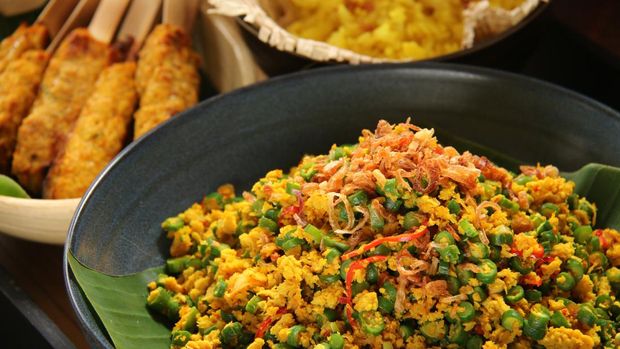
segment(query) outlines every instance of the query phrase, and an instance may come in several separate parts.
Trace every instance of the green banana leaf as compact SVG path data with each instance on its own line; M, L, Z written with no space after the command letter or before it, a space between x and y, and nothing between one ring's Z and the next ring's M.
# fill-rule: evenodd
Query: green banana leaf
M147 290L146 285L156 278L158 274L163 273L163 266L145 270L139 273L123 276L113 276L98 272L83 265L69 252L68 261L74 276L84 294L99 317L116 348L123 349L140 348L159 349L168 349L170 344L170 330L166 324L158 321L147 309L146 304Z
M4 175L0 175L0 196L7 196L19 198L29 198L29 196L23 188L19 184L9 177Z

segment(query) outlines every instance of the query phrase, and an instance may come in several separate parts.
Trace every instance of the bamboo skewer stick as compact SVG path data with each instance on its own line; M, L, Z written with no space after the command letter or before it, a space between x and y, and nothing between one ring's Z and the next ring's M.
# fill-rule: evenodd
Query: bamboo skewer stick
M88 27L88 30L93 37L101 42L110 43L112 39L129 3L129 0L101 0Z
M128 51L128 59L135 59L142 44L151 30L159 14L161 6L161 0L133 0L117 36L117 41L123 42L131 38L132 44Z
M70 15L59 30L57 34L53 39L47 49L48 52L54 52L68 33L69 33L76 28L88 24L99 3L99 0L80 0Z
M78 3L78 0L50 0L38 17L36 21L37 22L44 24L48 31L51 38L56 37L65 22L66 22L67 18Z

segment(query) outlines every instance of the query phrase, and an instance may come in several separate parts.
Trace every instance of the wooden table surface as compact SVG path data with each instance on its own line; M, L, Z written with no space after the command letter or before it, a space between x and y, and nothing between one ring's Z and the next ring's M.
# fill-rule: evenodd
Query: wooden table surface
M63 247L40 244L10 237L0 234L0 264L13 278L21 289L25 291L32 299L57 325L62 332L79 348L89 348L84 336L81 331L65 290L62 271Z
M63 248L59 246L52 246L35 243L0 235L0 265L10 273L17 283L33 300L58 326L61 331L79 348L87 348L88 345L79 327L77 320L68 300L62 275L62 264ZM564 25L590 43L595 49L605 53L615 66L620 66L620 26L616 21L620 16L620 0L594 0L590 1L576 0L554 0L550 9L551 15L555 21Z

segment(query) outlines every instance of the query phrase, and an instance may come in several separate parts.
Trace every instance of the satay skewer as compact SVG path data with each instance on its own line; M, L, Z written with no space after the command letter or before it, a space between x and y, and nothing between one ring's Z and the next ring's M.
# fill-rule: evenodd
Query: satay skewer
M73 198L82 196L97 175L122 148L127 137L130 123L138 98L134 78L136 68L135 55L131 55L128 61L114 64L104 70L97 80L94 90L81 112L63 150L55 160L45 181L43 194L44 198L55 199ZM129 39L132 43L130 50L138 50L156 18L159 8L159 2L152 0L133 2L117 36L117 42L125 42ZM151 14L145 18L144 14Z
M100 73L114 61L114 52L110 47L108 42L103 42L94 38L89 29L79 28L73 30L63 41L55 52L44 75L39 92L31 110L19 128L16 147L13 157L12 172L23 186L30 192L36 194L41 192L43 180L51 163L61 149L68 134L73 127L76 119L90 94ZM91 30L97 29L96 33L102 38L113 37L105 31L114 33L124 11L114 11L115 16L95 14L89 26ZM90 12L94 0L81 0L69 18L70 26L83 21L83 17ZM103 0L98 2L97 13L108 12L111 2L127 6L128 0ZM58 35L62 35L62 28Z

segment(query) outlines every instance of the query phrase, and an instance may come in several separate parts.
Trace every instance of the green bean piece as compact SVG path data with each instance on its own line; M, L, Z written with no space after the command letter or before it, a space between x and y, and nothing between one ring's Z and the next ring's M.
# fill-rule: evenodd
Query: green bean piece
M601 250L601 245L600 238L597 236L592 236L588 242L586 246L587 251L592 252L602 251Z
M340 333L336 332L337 333L332 333L329 337L329 344L331 349L343 349L344 347L345 342L344 338Z
M338 274L334 274L332 275L320 275L319 278L321 282L328 284L335 283L333 282L338 282L340 279L340 275Z
M474 262L478 262L489 257L489 250L488 246L482 243L478 242L476 243L472 243L468 245L467 254L469 259Z
M510 268L518 272L523 275L525 275L532 271L532 268L524 261L520 258L516 256L510 258Z
M550 312L544 305L540 304L534 304L530 309L530 316L534 316L537 320L538 319L549 321L551 314Z
M578 311L577 316L578 321L582 324L586 326L591 327L595 325L597 320L597 317L593 309L587 304L581 304Z
M453 236L447 231L440 231L434 236L433 241L437 243L438 244L446 245L450 245L455 243L455 240Z
M570 210L574 210L578 207L579 201L579 197L577 194L573 193L567 197L567 203Z
M318 171L313 167L315 163L309 163L305 165L304 165L300 172L301 177L307 182L311 182L313 177Z
M332 263L333 261L341 256L341 252L337 249L333 248L329 248L328 251L326 255L326 259L328 263Z
M385 324L383 318L379 312L371 311L365 311L360 313L361 324L362 330L366 333L374 336L378 335L382 332L385 327Z
M504 196L502 197L501 197L498 203L500 206L514 213L519 211L520 207L518 203L512 201Z
M528 337L536 341L540 340L546 336L547 330L548 320L537 319L530 316L527 321L525 321L523 330L523 334Z
M364 282L353 282L352 287L351 285L352 296L354 297L358 294L370 288L370 284L366 281L362 281Z
M352 264L353 260L351 259L347 259L341 263L340 270L340 276L343 281L347 280L346 279L346 275L351 264Z
M484 343L484 340L479 336L475 335L468 338L470 339L467 340L465 348L468 349L481 349Z
M505 298L508 303L513 304L517 302L523 298L524 296L524 290L522 286L518 285L516 285L509 290Z
M197 317L199 313L198 309L195 307L191 307L188 313L182 318L183 324L182 329L186 331L194 331L194 330L196 326Z
M259 226L267 229L272 232L277 232L278 230L278 224L273 220L266 217L261 217L259 220Z
M368 205L367 207L369 211L371 228L374 230L380 230L384 227L385 223L384 218L376 211L372 205Z
M348 199L350 203L354 206L358 206L365 205L368 203L368 198L367 193L363 190L359 190L348 196Z
M219 279L214 288L214 296L218 298L219 298L223 297L227 289L227 284L225 280L223 279Z
M470 302L466 301L462 301L464 302L459 303L457 312L456 313L462 322L466 322L472 320L475 314L475 311L473 306Z
M613 267L606 270L606 278L607 276L609 282L612 283L619 283L620 281L620 269L616 267Z
M570 273L566 272L562 272L557 275L556 279L556 283L559 289L563 290L564 291L569 291L573 289L576 284L575 279Z
M555 311L551 316L550 321L550 325L553 327L562 327L571 328L571 326L569 322L560 311Z
M342 147L334 147L334 148L330 150L329 155L330 160L337 160L341 158L346 156L346 152L344 148Z
M513 180L515 182L520 185L524 185L534 180L535 179L531 176L521 174Z
M290 328L290 330L287 339L287 344L296 347L299 345L298 339L299 341L299 336L301 332L305 331L305 327L301 325L295 325Z
M419 329L421 334L430 342L435 342L443 339L444 329L445 325L443 321L428 321L421 325Z
M384 295L379 296L378 301L378 307L380 311L384 314L390 314L393 312L396 299L396 295L397 291L395 286L389 282L385 282L382 287L385 291Z
M311 224L307 224L304 228L305 233L307 233L314 242L316 245L320 245L323 239L324 235L322 231L318 228Z
M241 323L237 322L230 322L224 326L224 328L220 331L219 338L221 343L228 346L235 347L240 344L240 338L243 331L243 327Z
M392 200L396 200L400 195L397 189L397 185L396 180L395 178L389 178L391 179L387 179L382 189L386 197L392 199Z
M585 198L582 198L579 203L578 209L583 211L587 213L591 221L595 211L595 209L592 204L588 202Z
M313 347L315 348L312 349L329 349L331 348L329 344L330 343L328 343L322 342L324 343L320 343Z
M290 237L286 239L285 239L281 242L280 247L286 252L300 246L303 246L305 241L303 239Z
M288 194L295 195L294 193L297 191L299 191L301 189L301 185L298 183L288 181L290 182L286 182L286 191Z
M176 231L180 229L184 226L184 220L179 217L170 217L165 220L162 224L162 229L169 232L174 231Z
M492 231L489 235L489 239L491 244L495 246L501 247L503 245L511 245L513 242L514 234L510 228L504 225L500 225Z
M378 269L374 263L370 263L366 268L366 281L371 284L374 284L378 282L379 277L379 273Z
M479 264L480 270L476 275L477 279L482 282L486 284L492 283L495 279L497 275L497 268L496 264L492 261L488 259L482 259Z
M460 346L464 346L466 343L468 338L468 334L460 323L454 323L449 326L448 334L448 338L447 338L450 343L457 344Z
M399 328L400 333L402 338L406 341L407 339L408 338L414 334L414 328L409 321L404 320L401 324Z
M583 225L585 226L580 226L576 228L573 232L573 235L575 239L575 242L585 245L591 238L592 236L592 227L588 225Z
M446 280L448 287L448 291L449 291L451 295L455 295L459 294L459 290L461 286L461 285L458 278L454 276L448 276L447 275Z
M457 200L451 199L447 204L448 209L451 214L456 215L460 214L461 210L461 209L460 205L455 201Z
M178 274L182 272L186 267L186 264L190 257L188 256L181 256L183 257L173 258L166 260L166 272L169 274Z
M258 309L259 304L262 300L262 298L257 295L255 295L246 303L245 310L245 311L251 313L251 314L255 314Z
M502 314L501 321L502 326L506 329L510 331L515 331L518 329L522 328L524 324L524 320L520 313L514 309L509 309Z
M462 285L467 285L470 279L474 277L474 273L470 270L463 269L461 268L457 268L457 276L459 280Z
M411 229L415 227L418 227L421 223L418 217L418 215L414 212L410 211L405 214L403 221L403 228L407 230Z
M271 208L273 209L268 209L263 215L263 216L276 222L277 222L278 219L280 214L280 210L279 209Z
M545 231L541 232L538 236L538 241L542 243L548 242L547 243L553 244L557 242L557 237L555 233L551 230L547 231Z
M367 255L370 256L382 255L386 256L391 254L392 252L390 248L384 244L380 244L382 245L379 245L373 249L367 252Z
M460 251L458 247L455 245L451 245L441 248L437 248L438 253L439 251L440 256L440 260L444 262L454 264L458 262L459 260Z
M566 261L566 268L568 272L572 275L576 282L579 282L582 278L584 274L585 270L582 263L579 261L575 259L570 259Z
M185 330L173 330L171 334L171 344L175 346L180 347L184 346L190 339L191 335L191 333Z
M437 274L437 275L442 276L448 276L450 272L450 263L443 260L440 260L438 265Z
M323 243L325 246L335 248L342 252L346 251L351 248L350 247L350 246L343 242L338 241L333 238L330 236L323 236Z
M150 292L147 298L147 306L151 309L157 312L162 314L172 320L178 319L180 306L179 302L174 298L172 293L166 289L162 287L157 287L156 289Z
M385 208L389 211L393 213L395 213L399 211L403 203L403 201L401 199L393 200L388 197L385 202L384 205Z
M216 324L208 327L203 329L204 328L199 328L198 332L202 335L204 336L208 334L213 331L218 329Z
M468 237L473 239L474 238L478 237L479 233L474 227L473 224L466 219L462 219L459 223L459 229Z
M525 299L527 299L529 303L530 302L540 302L540 301L542 298L542 292L538 291L540 290L535 290L529 289L527 290L525 290Z
M599 269L599 268L604 270L607 268L608 264L608 260L606 256L606 255L599 251L590 254L588 258L589 266L591 267L596 266L597 267L593 269Z
M543 221L537 226L536 233L539 234L545 231L553 230L553 226L551 224L548 220L544 220L546 221Z
M328 321L332 322L337 320L338 318L338 314L335 309L325 308L323 313L328 320Z
M541 206L541 211L540 211L544 216L549 217L559 214L560 210L558 206L556 204L550 203L543 203Z
M479 286L477 286L473 288L473 292L470 297L472 301L478 302L482 302L486 300L488 296L486 291L485 291L483 287Z

